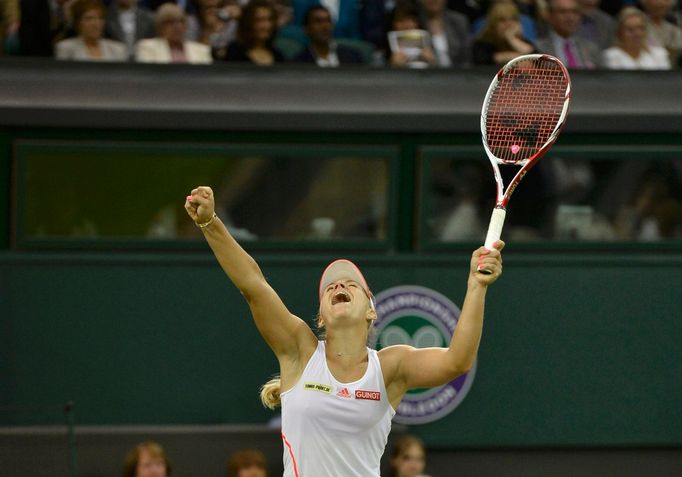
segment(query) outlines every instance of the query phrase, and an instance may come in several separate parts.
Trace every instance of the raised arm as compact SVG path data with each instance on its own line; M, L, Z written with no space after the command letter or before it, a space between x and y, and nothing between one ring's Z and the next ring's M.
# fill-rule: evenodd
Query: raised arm
M222 268L247 301L258 330L279 359L288 358L296 359L300 355L301 346L314 346L316 338L309 326L299 318L290 313L280 298L268 283L254 259L236 242L215 212L214 194L210 187L197 187L186 200L185 208L192 219L199 226Z
M419 387L435 387L446 383L469 370L475 361L482 333L485 299L487 287L498 279L502 271L501 251L505 242L497 241L494 249L489 251L484 246L472 253L467 291L460 316L448 348L416 348L405 345L399 345L386 348L380 352L388 381L387 386L392 405L396 406L407 390ZM491 270L491 275L482 274L476 271L479 267Z

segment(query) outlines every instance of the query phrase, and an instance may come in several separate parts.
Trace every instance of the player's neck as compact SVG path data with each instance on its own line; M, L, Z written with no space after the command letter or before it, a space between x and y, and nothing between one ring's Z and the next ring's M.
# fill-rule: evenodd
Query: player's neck
M326 341L326 352L327 358L333 359L340 358L355 358L364 356L367 352L365 335L361 337L356 334L352 338L354 339L348 339L349 335L348 333L338 332L330 336L328 333Z

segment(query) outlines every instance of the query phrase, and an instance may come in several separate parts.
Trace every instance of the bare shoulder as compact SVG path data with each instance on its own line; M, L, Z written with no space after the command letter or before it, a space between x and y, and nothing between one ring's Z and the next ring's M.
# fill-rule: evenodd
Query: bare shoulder
M408 345L394 345L381 349L378 353L379 360L384 374L387 377L393 377L398 370L399 367L402 360L416 348Z
M407 383L401 369L401 363L415 348L408 345L393 345L379 351L378 355L389 400L393 408L396 409L407 390Z

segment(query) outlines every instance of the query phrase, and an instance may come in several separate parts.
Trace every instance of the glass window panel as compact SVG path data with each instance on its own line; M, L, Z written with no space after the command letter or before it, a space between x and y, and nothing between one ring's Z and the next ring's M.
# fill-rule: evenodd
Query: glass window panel
M337 151L327 146L318 150L286 146L264 148L202 149L198 147L182 146L171 149L166 145L148 147L35 145L18 147L17 226L21 240L107 240L169 240L201 238L201 233L184 212L184 198L195 185L210 185L215 191L217 212L239 240L286 241L315 240L384 241L389 237L390 152L385 154L341 148Z
M515 242L534 241L580 241L603 242L625 241L650 242L682 239L682 152L660 154L655 152L623 154L619 152L591 154L587 150L578 154L569 150L563 153L557 148L530 170L513 193L508 207L503 233L504 238ZM450 153L425 153L427 198L423 224L429 242L441 243L484 240L494 203L495 185L490 164L479 152L464 150ZM517 167L501 166L506 185L517 171Z

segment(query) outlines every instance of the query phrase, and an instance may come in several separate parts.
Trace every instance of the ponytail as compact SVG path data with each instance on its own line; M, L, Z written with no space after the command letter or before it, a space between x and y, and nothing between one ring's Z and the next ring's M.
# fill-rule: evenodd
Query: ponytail
M275 376L261 387L260 394L261 401L264 406L272 410L281 405L280 395L281 387L281 382L279 376Z

